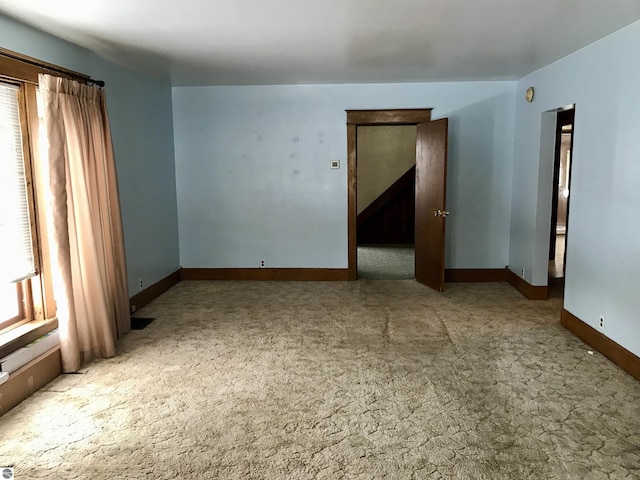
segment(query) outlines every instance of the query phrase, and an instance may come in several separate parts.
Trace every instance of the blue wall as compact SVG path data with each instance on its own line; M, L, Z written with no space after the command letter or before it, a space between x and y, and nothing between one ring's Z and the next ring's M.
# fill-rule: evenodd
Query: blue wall
M167 83L143 76L102 59L89 51L4 17L0 15L0 44L5 48L105 80L113 141L117 165L129 277L129 289L131 296L138 291L138 280L142 278L146 288L179 268L178 240L171 96L171 89Z
M257 267L260 259L265 259L268 267L347 268L347 228L346 109L424 108L433 106L432 118L450 117L450 140L447 208L453 213L447 220L447 268L503 268L508 262L514 118L515 82L268 86L238 87L173 87L173 102L181 265L185 267ZM341 160L341 170L331 170L328 163L333 159Z
M565 298L565 308L597 329L599 315L607 317L605 334L634 353L640 355L640 188L640 48L640 21L517 81L371 85L315 85L236 87L175 87L172 92L168 84L126 70L75 46L0 16L0 44L8 48L106 80L122 202L131 294L136 292L139 277L149 286L183 264L187 267L256 267L261 258L271 267L347 267L347 236L346 109L434 108L433 118L450 117L450 140L447 208L453 212L447 221L447 268L500 268L507 264L518 274L524 267L526 280L537 286L546 284L552 174L552 136L556 108L575 103L576 109ZM532 84L536 89L535 102L524 102L524 91ZM328 169L332 158L342 160L341 170Z
M553 149L549 150L549 134L544 132L553 129L554 109L576 103L566 273L565 308L596 329L600 315L605 315L605 334L634 353L640 355L640 160L640 21L631 25L520 80L517 87L517 111L514 164L510 266L516 274L525 267L527 280L536 285L546 285L553 164ZM530 84L536 88L536 100L528 105L524 100L524 92Z

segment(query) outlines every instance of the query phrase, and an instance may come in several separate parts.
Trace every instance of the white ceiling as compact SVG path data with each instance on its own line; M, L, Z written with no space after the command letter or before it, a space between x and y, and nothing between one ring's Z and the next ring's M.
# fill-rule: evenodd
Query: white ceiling
M640 18L640 0L89 0L0 0L0 12L88 48L109 59L134 68L169 76L174 85L211 85L441 81L462 80L517 79Z

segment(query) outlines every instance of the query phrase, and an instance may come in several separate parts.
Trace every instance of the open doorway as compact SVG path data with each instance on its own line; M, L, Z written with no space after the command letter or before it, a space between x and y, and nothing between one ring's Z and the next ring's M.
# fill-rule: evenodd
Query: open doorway
M438 291L444 291L445 218L450 214L446 209L446 175L448 132L448 118L430 120L431 109L402 109L400 110L347 110L348 188L348 278L355 281L358 277L357 237L357 131L360 126L386 125L416 125L415 184L414 206L415 210L415 231L414 235L415 257L415 280Z
M357 167L356 171L357 193L357 273L359 279L390 280L415 279L415 183L416 141L417 129L416 125L363 125L356 128Z
M565 274L567 237L568 231L571 171L573 156L573 139L575 110L574 107L558 112L556 126L556 138L554 158L553 190L552 199L552 210L550 230L549 255L549 263L548 272L550 285L559 287L563 287Z

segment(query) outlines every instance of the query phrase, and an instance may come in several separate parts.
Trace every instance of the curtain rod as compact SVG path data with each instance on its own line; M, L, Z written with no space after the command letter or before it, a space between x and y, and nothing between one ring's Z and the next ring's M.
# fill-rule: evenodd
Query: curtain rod
M49 72L59 74L75 80L78 80L88 85L93 86L104 87L106 83L102 80L96 80L87 75L39 60L35 58L5 49L0 47L0 56L14 60L42 69L45 73Z

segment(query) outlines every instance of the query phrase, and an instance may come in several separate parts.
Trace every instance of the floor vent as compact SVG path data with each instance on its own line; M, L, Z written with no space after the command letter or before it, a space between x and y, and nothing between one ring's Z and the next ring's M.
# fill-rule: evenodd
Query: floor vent
M147 327L154 319L155 318L153 318L131 317L131 329L134 330L141 330Z

